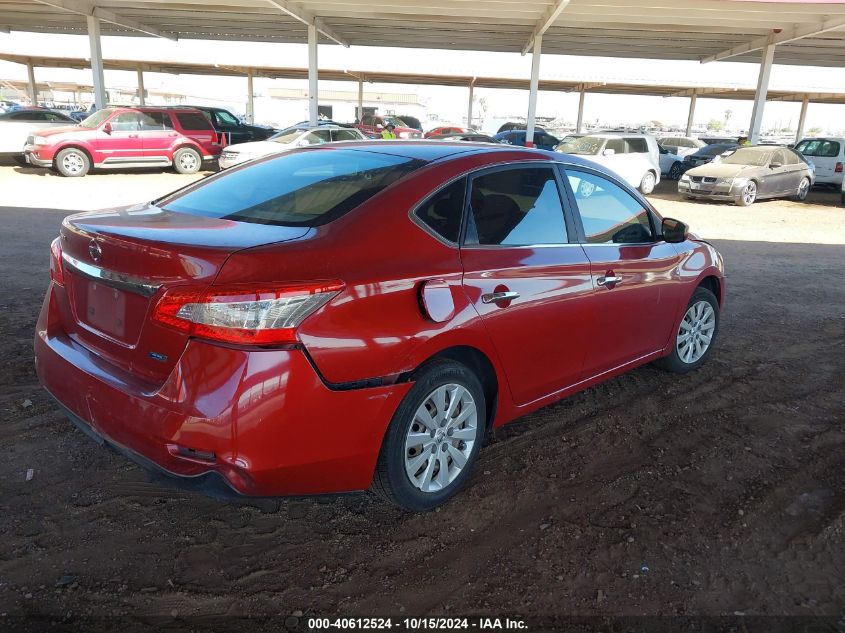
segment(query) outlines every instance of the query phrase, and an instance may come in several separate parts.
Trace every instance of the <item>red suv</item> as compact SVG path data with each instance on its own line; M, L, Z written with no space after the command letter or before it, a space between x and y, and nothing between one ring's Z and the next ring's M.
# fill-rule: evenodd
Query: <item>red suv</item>
M714 247L689 233L683 222L661 218L646 199L611 172L577 156L511 147L448 142L364 141L293 150L236 166L146 205L70 216L52 246L51 281L35 333L35 355L38 378L83 431L150 468L246 495L309 494L373 489L403 507L421 511L445 502L467 478L490 429L649 361L680 374L698 368L713 351L725 292L722 259Z
M92 168L118 168L152 166L172 166L180 173L196 173L205 161L214 159L220 154L222 146L209 120L198 110L187 108L134 108L116 107L101 110L88 117L77 126L41 130L28 138L25 150L27 162L36 166L53 168L64 176L73 177L85 176Z
M386 125L392 124L397 138L404 139L414 139L422 137L422 131L409 127L406 123L397 117L389 116L364 115L361 121L354 126L367 136L373 138L380 138L382 132Z

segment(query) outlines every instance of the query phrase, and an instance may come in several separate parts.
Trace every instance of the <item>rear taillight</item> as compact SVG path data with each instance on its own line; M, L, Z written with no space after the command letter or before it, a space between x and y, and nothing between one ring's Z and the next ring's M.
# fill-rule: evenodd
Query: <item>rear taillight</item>
M50 249L50 277L53 282L64 286L63 268L62 263L62 251L61 249L60 238L56 238L51 244Z
M182 331L191 336L230 343L271 345L297 342L296 328L308 317L339 293L343 287L343 282L330 281L272 286L258 286L238 285L217 288L213 287L199 288L177 287L165 292L154 308L153 320Z
M842 173L843 171L843 163L841 162L837 162L835 168L835 173Z

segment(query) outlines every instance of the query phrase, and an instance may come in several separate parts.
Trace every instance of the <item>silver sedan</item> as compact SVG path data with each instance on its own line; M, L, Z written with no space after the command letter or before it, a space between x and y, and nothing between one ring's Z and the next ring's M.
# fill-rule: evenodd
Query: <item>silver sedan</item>
M706 199L730 201L742 206L749 206L759 199L794 196L798 200L805 200L814 181L815 173L813 166L801 155L789 148L773 146L753 146L741 148L720 160L687 171L679 181L678 192L689 199Z

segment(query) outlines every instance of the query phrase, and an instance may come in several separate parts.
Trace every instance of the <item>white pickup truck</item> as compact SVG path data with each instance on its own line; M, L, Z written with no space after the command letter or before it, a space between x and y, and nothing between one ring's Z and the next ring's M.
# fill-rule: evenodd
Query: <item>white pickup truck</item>
M26 108L0 114L0 157L11 157L21 165L26 165L24 150L28 136L41 129L65 126L78 125L77 121L60 112L41 108Z

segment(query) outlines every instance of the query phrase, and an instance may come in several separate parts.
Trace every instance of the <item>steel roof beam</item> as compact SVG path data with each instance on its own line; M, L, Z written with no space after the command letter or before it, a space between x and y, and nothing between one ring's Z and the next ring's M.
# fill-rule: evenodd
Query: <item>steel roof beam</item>
M177 41L177 35L170 33L165 33L158 29L124 17L105 9L97 7L92 3L84 0L33 0L38 3L75 14L95 17L103 21L152 36Z
M524 55L533 47L535 40L538 36L542 36L557 19L561 13L569 4L571 0L557 0L555 4L551 7L537 23L529 39L522 49L521 54Z
M758 38L746 44L739 45L716 54L703 58L701 62L706 63L728 59L762 49L769 45L783 44L814 36L845 27L845 18L840 17L807 26L795 26L770 35Z
M340 45L348 48L350 45L347 41L334 32L321 18L306 10L284 0L266 0L269 4L284 13L308 26L312 25L316 27L318 32Z

